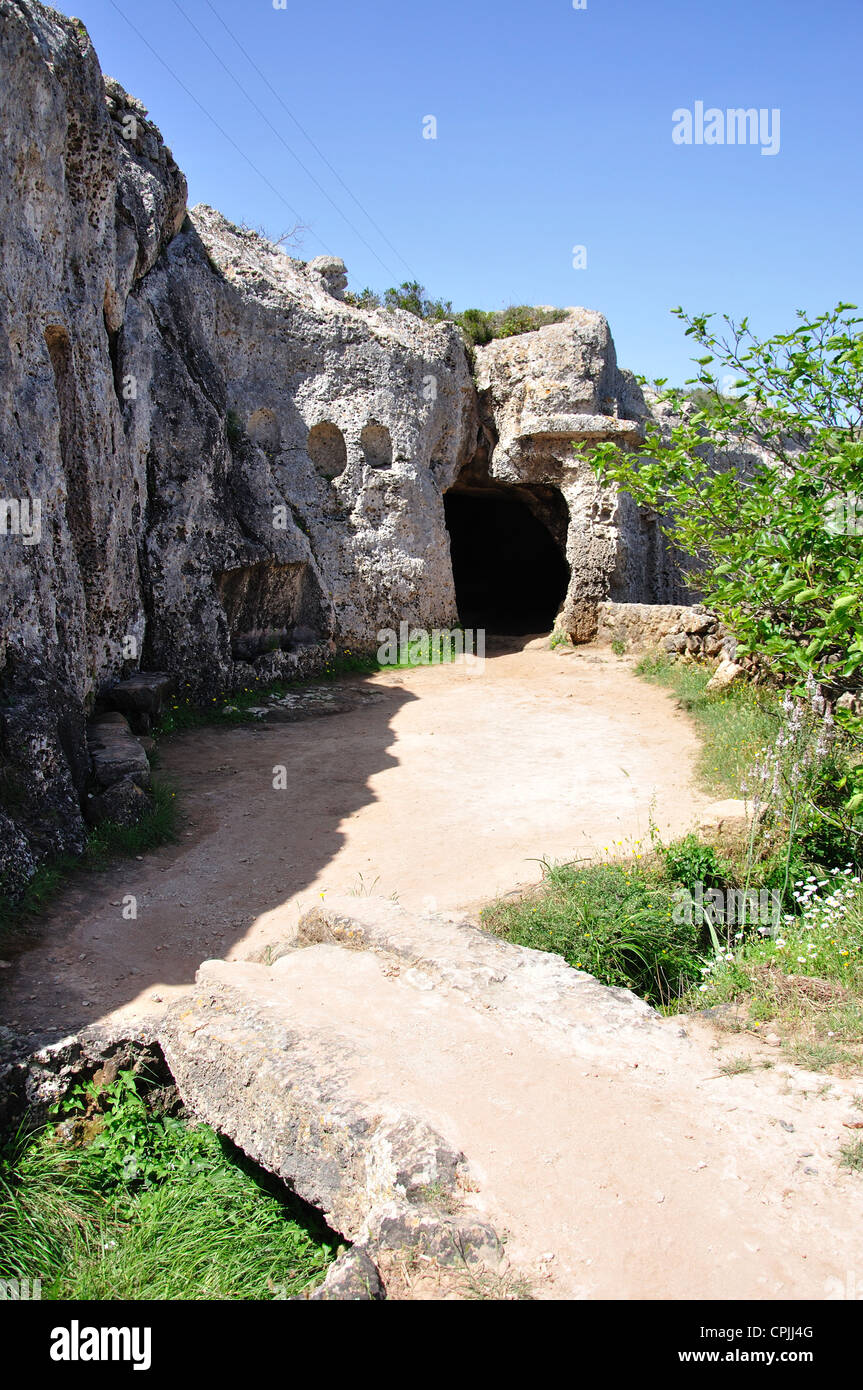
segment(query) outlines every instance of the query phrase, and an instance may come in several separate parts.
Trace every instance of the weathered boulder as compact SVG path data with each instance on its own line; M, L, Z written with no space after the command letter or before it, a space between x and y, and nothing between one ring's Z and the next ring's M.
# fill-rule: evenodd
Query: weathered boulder
M92 775L96 788L103 790L128 778L144 790L150 786L150 771L148 758L140 742L131 731L125 717L118 713L108 713L91 722L87 728L87 739L92 765Z
M701 656L713 656L721 647L724 634L718 619L699 605L639 603L624 603L605 601L598 605L597 641L604 643L619 641L633 651L657 648L673 655L686 653Z
M142 716L148 720L157 720L163 708L165 700L175 684L175 678L165 672L140 671L113 685L106 694L105 698L114 707L128 716L133 722Z
M360 1247L352 1247L333 1263L324 1281L310 1296L309 1301L378 1301L386 1297L378 1268L366 1250Z
M705 688L709 691L720 691L728 688L739 681L745 674L743 666L731 660L727 656L723 657Z
M137 824L152 806L149 796L132 777L127 776L99 793L89 795L84 803L84 813L88 823L95 826L107 821L122 827L129 827Z

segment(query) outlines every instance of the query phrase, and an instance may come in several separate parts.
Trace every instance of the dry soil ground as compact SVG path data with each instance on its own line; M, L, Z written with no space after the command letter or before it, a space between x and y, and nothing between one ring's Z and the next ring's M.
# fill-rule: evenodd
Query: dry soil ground
M664 832L685 830L705 800L693 787L690 773L697 742L688 722L663 692L636 679L628 664L601 650L550 651L542 638L524 646L502 642L479 673L457 664L384 673L361 680L382 698L349 713L298 723L203 729L163 741L160 771L178 790L183 818L179 844L76 880L42 922L38 942L3 973L4 1017L22 1028L71 1030L114 1014L152 1015L194 980L196 967L206 957L242 958L289 933L302 911L328 892L393 896L406 908L466 908L540 878L540 859L572 859L648 838L651 817ZM273 788L274 768L287 768L287 789ZM128 917L128 896L135 898L137 917Z
M495 651L480 674L454 666L384 673L360 682L381 698L353 711L307 722L199 730L163 742L162 773L174 782L184 811L180 843L75 881L47 916L34 943L2 973L4 1017L21 1029L69 1031L112 1015L153 1016L190 985L204 958L257 959L267 943L291 938L301 911L334 894L393 896L407 909L447 914L538 879L541 860L591 855L647 838L651 818L665 834L687 829L706 800L692 785L695 733L665 691L638 681L628 664L603 651L554 652L537 642ZM385 976L368 960L364 989L341 988L345 965L337 950L328 968L338 974L327 999L324 974L301 999L310 1019L356 1032L351 1066L364 1066L368 1092L423 1113L464 1150L480 1175L483 1211L511 1235L511 1254L541 1297L851 1297L863 1283L863 1177L839 1169L837 1151L861 1116L852 1103L861 1085L799 1073L756 1041L723 1037L699 1020L657 1025L666 1041L636 1046L599 1022L584 1030L584 1044L561 1046L521 1020L484 1015L434 991L416 992L397 970ZM749 1052L754 1071L726 1076L722 1058ZM287 790L273 788L273 769L287 768ZM128 894L137 900L137 918L122 915ZM318 966L310 954L290 969Z

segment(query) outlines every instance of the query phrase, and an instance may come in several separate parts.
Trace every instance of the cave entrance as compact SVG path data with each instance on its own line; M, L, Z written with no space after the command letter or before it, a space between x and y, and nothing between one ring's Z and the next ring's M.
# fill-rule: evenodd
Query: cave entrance
M566 593L571 572L564 557L568 516L567 506L557 488L487 488L450 490L444 497L446 523L449 531L452 566L460 622L467 628L485 628L488 632L506 635L540 634L551 630Z

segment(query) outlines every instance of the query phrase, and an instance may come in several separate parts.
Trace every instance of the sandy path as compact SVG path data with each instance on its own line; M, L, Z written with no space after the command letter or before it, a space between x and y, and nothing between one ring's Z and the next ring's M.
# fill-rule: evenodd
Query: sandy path
M68 1031L117 1013L154 1015L192 981L199 962L207 957L242 958L293 931L299 912L327 892L393 894L405 908L454 908L477 903L539 878L541 860L602 854L604 847L647 838L651 814L663 832L685 830L704 801L690 784L696 737L667 694L636 679L628 664L601 650L549 651L545 641L490 656L481 674L453 666L384 673L363 681L381 695L380 702L345 714L299 723L196 731L162 743L162 773L176 784L185 817L180 844L77 880L46 918L37 943L3 973L3 1016L17 1028ZM287 767L287 790L273 789L273 768ZM137 919L123 918L126 895L136 898Z

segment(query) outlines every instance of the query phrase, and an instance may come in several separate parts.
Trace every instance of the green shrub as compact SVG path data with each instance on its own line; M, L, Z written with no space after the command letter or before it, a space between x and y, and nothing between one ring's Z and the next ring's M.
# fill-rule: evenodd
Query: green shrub
M21 1128L0 1150L0 1278L41 1278L44 1297L64 1300L145 1299L172 1300L289 1298L321 1279L335 1249L335 1236L303 1209L280 1182L262 1173L207 1126L153 1114L147 1105L147 1084L126 1071L107 1088L79 1087L58 1110L59 1129L52 1125L38 1133ZM77 1139L72 1143L65 1137L71 1125Z
M729 867L720 860L714 848L701 842L695 834L690 834L664 848L662 856L666 873L669 879L681 885L691 893L699 882L704 889L725 887L728 882Z
M367 310L381 308L381 297L369 287L365 287L359 293L345 292L344 301L354 307Z
M567 316L566 310L540 308L529 305L511 305L500 311L489 311L473 308L454 313L451 301L430 297L422 284L414 280L386 290L382 298L367 287L357 294L349 293L345 295L345 301L359 308L377 308L383 303L384 308L404 310L425 321L432 322L450 321L456 323L462 332L469 349L488 343L493 339L518 335L564 320Z
M673 895L671 886L662 882L657 871L635 864L566 865L546 867L544 882L537 892L515 903L500 902L483 911L483 925L516 944L559 954L572 966L586 971L607 985L625 986L654 1005L669 1005L699 979L707 945L700 925L673 922Z
M741 651L762 658L772 673L802 691L808 673L825 687L858 687L863 676L863 533L858 514L863 472L863 321L852 304L843 303L813 318L799 311L797 326L763 341L755 337L746 318L737 324L726 316L723 329L715 330L712 316L675 312L704 354L694 360L698 374L686 384L710 395L710 409L661 383L655 383L671 412L648 423L644 441L633 450L609 440L587 448L602 483L613 483L664 518L663 529L677 548L699 561L692 581L738 639ZM733 376L733 394L720 393L716 379L725 372ZM847 790L863 804L863 768L858 782ZM730 453L746 460L745 466L716 464ZM861 732L863 720L848 713L843 722Z
M428 297L424 287L417 281L404 282L397 288L389 288L384 293L384 306L389 309L398 309L405 310L419 318L428 321L440 321L454 317L450 301L436 300Z

